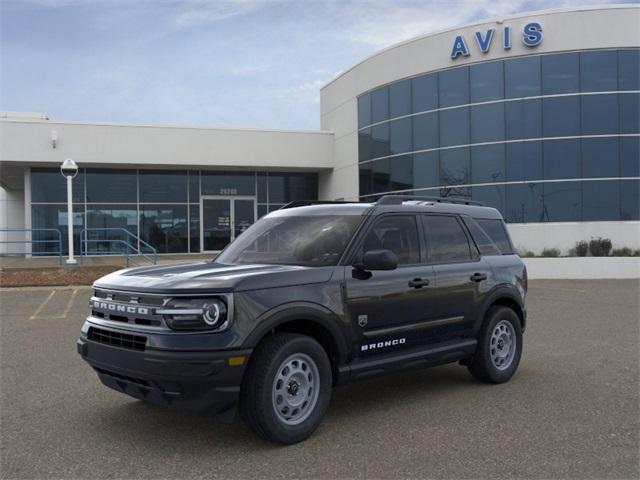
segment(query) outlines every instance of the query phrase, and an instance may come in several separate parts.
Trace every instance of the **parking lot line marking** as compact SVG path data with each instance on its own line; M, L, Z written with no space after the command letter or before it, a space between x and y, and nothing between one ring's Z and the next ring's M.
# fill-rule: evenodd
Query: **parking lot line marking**
M69 300L62 315L56 318L67 318L67 316L73 304L73 303L78 291L77 287L76 289L73 289L73 291L70 296Z
M36 310L28 319L33 320L37 318L40 313L56 293L55 289L51 291L47 297L40 305Z

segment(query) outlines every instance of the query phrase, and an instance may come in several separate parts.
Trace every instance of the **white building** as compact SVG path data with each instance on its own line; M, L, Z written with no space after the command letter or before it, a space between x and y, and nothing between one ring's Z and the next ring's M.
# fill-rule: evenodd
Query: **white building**
M288 201L314 199L374 200L384 193L467 197L500 208L518 247L539 252L545 247L569 250L577 241L599 236L611 238L615 247L640 248L640 124L640 9L636 4L531 13L470 25L412 39L379 52L349 69L321 90L321 131L288 131L65 122L50 120L44 114L6 113L0 121L0 184L3 188L0 229L60 229L64 240L67 222L64 183L57 169L64 158L71 157L82 167L74 186L75 231L89 229L95 240L135 234L162 253L217 251L256 218ZM109 243L94 242L87 247L94 253L109 253ZM52 252L54 243L36 243L33 253ZM33 239L49 239L55 232L33 232Z

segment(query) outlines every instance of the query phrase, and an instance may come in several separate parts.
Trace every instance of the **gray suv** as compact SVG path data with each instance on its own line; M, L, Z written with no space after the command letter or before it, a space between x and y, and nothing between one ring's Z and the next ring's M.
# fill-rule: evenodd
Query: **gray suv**
M499 211L463 200L386 195L375 203L295 202L258 220L212 261L125 269L96 280L88 314L78 341L78 351L105 385L140 400L215 414L227 420L233 419L238 408L244 420L263 438L286 445L304 440L318 427L328 407L332 389L340 384L409 368L434 366L454 362L464 365L477 380L492 383L507 382L519 365L526 322L527 271L513 248Z

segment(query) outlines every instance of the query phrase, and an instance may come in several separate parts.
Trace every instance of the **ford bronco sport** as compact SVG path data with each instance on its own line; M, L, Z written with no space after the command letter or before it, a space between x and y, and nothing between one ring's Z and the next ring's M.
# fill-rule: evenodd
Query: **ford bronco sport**
M267 440L287 444L303 441L318 427L328 407L333 386L407 368L459 362L480 382L503 383L513 376L519 364L526 321L525 298L527 283L526 267L514 251L499 211L470 202L423 197L385 196L375 203L294 202L260 219L219 254L214 261L125 269L96 280L89 313L77 343L79 353L93 368L104 385L141 400L234 418L236 407L252 429Z

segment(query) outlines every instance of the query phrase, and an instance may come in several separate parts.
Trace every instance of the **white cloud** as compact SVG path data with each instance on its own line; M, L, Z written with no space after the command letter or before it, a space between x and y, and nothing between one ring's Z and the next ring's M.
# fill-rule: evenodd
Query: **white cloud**
M250 14L279 3L279 0L182 0L179 4L178 12L175 17L175 26L182 28L188 28L193 26L217 22L233 17Z

